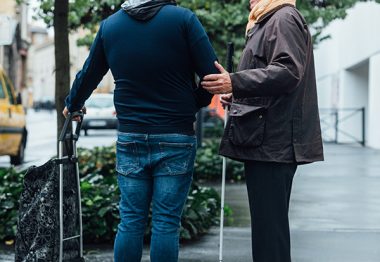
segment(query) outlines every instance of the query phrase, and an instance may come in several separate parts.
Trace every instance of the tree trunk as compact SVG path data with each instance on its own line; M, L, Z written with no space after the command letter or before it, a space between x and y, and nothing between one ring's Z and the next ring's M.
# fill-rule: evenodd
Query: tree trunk
M54 25L55 57L55 99L57 114L57 139L64 125L65 119L62 113L65 105L64 100L69 92L70 88L70 67L69 44L68 19L69 5L69 0L55 0L54 7Z

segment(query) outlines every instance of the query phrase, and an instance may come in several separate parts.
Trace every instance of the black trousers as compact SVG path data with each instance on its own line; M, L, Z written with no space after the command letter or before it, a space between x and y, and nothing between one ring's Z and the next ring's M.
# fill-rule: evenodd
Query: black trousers
M250 161L245 162L245 174L248 193L251 217L252 243L253 262L291 262L290 239L290 235L288 213L293 178L297 168L297 164L288 164L268 162Z

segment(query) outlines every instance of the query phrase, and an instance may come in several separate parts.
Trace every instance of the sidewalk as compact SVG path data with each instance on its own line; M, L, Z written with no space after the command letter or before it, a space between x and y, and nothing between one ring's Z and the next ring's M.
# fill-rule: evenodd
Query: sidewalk
M290 213L292 236L292 244L293 262L380 262L380 151L362 148L358 146L345 146L327 145L325 148L326 162L300 167L295 178ZM245 184L227 185L226 202L234 211L234 225L225 229L225 251L224 262L251 262L249 215ZM195 243L182 245L180 255L180 261L187 262L218 262L218 253L219 233L218 228L213 228L210 233ZM93 250L86 261L97 262L105 262L112 261L112 246L98 251ZM12 254L5 255L0 250L0 262L13 261ZM143 261L149 261L147 248L144 252Z

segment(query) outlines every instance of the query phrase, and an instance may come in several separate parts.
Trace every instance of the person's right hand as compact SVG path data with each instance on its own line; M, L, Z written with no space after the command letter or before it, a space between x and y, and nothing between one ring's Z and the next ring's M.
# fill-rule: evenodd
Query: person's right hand
M62 113L63 114L65 118L67 118L70 112L69 111L67 107L65 107ZM78 122L82 121L80 120L82 119L78 116L76 117L75 117L71 120ZM84 107L80 110L84 113L82 114L85 114L87 113L87 110L85 106L82 106Z
M220 101L222 105L224 108L230 105L231 105L232 101L232 93L228 94L225 94L220 96Z

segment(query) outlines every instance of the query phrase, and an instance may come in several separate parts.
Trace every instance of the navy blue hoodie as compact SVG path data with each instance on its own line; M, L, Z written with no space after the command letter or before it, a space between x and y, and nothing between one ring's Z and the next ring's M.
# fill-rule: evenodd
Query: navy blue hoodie
M213 96L195 84L195 73L202 79L206 74L218 73L214 65L217 58L205 31L197 18L190 10L169 4L145 15L140 12L135 13L121 10L102 22L87 59L82 69L77 75L69 95L66 99L66 105L71 112L81 109L88 98L106 73L110 69L115 80L114 102L119 122L119 131L123 132L146 133L193 133L193 123L195 119L195 113L202 107L207 106Z

